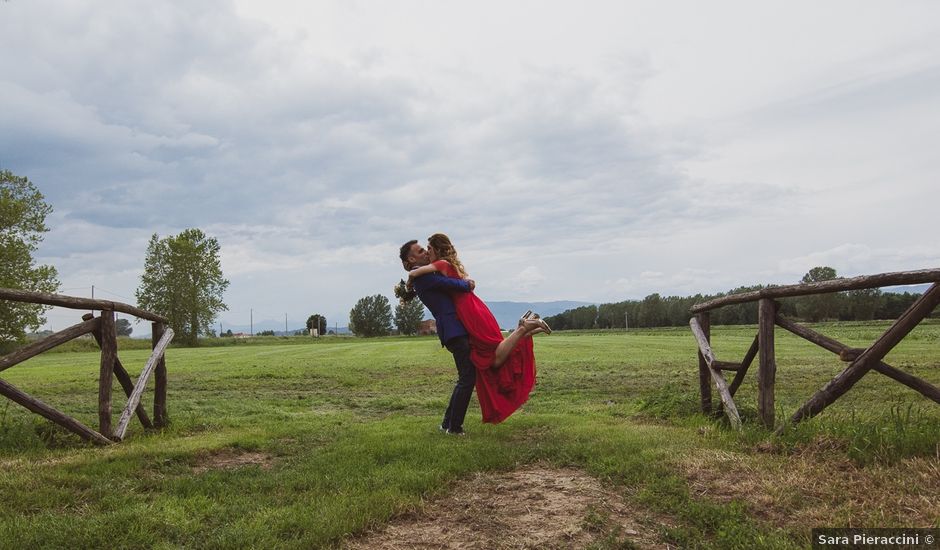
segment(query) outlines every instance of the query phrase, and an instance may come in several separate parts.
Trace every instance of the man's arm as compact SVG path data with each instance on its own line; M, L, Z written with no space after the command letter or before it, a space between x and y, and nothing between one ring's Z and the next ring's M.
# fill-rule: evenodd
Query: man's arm
M472 280L466 280L453 278L439 275L429 274L430 275L421 276L413 280L413 284L416 289L421 291L432 290L471 292L475 286Z

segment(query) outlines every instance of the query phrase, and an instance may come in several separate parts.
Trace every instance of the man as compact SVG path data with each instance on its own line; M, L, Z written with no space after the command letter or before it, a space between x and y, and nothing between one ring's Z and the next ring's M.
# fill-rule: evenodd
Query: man
M454 435L464 435L463 423L476 381L476 369L471 360L468 333L457 317L454 303L450 296L451 292L471 292L475 285L474 281L450 278L437 273L433 273L415 278L413 284L418 296L422 302L431 312L436 321L437 330L442 346L447 348L453 355L458 374L458 378L441 425L441 430ZM400 258L406 271L426 265L430 263L428 252L415 240L411 240L400 247Z

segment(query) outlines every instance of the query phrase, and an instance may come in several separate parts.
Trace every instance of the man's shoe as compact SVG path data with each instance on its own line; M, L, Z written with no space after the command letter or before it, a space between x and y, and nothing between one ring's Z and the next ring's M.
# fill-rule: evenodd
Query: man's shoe
M466 432L462 429L456 430L447 429L446 432L448 435L461 436L466 436Z
M448 432L448 430L442 423L439 427L439 431L444 432L444 433Z

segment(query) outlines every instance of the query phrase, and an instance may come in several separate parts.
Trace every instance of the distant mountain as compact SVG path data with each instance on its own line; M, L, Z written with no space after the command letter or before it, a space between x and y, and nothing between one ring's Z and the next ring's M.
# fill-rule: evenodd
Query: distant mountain
M500 327L510 329L516 327L519 318L527 310L531 310L543 317L547 317L561 313L567 310L583 306L592 305L592 302L564 301L540 302L514 302L510 301L500 302L490 301L487 305L496 319Z

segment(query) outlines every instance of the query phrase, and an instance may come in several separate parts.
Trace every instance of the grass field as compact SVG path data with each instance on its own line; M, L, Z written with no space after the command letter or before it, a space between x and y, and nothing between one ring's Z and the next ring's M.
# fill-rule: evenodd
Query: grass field
M474 399L463 439L442 435L436 430L456 373L450 355L432 338L264 340L256 344L168 350L170 428L149 434L133 424L127 441L105 449L85 446L76 438L11 403L0 401L0 547L271 547L304 548L342 545L346 539L446 494L455 482L478 472L508 471L532 463L585 470L626 502L652 512L660 540L684 547L741 548L790 548L807 546L812 526L940 526L940 406L874 372L820 416L775 439L754 425L756 398L752 373L735 398L746 422L743 434L731 431L724 422L697 415L697 366L694 343L688 329L561 334L537 337L538 383L526 407L501 425L482 425ZM47 354L4 372L2 378L95 427L98 353L74 351ZM844 366L835 356L777 330L777 418L782 420ZM886 359L891 364L940 385L940 323L923 324ZM719 359L740 360L756 331L754 327L715 327L712 341ZM850 345L867 346L886 327L885 323L826 325L816 328ZM121 349L122 362L135 374L147 359L147 349ZM600 538L597 547L631 547L628 537Z

